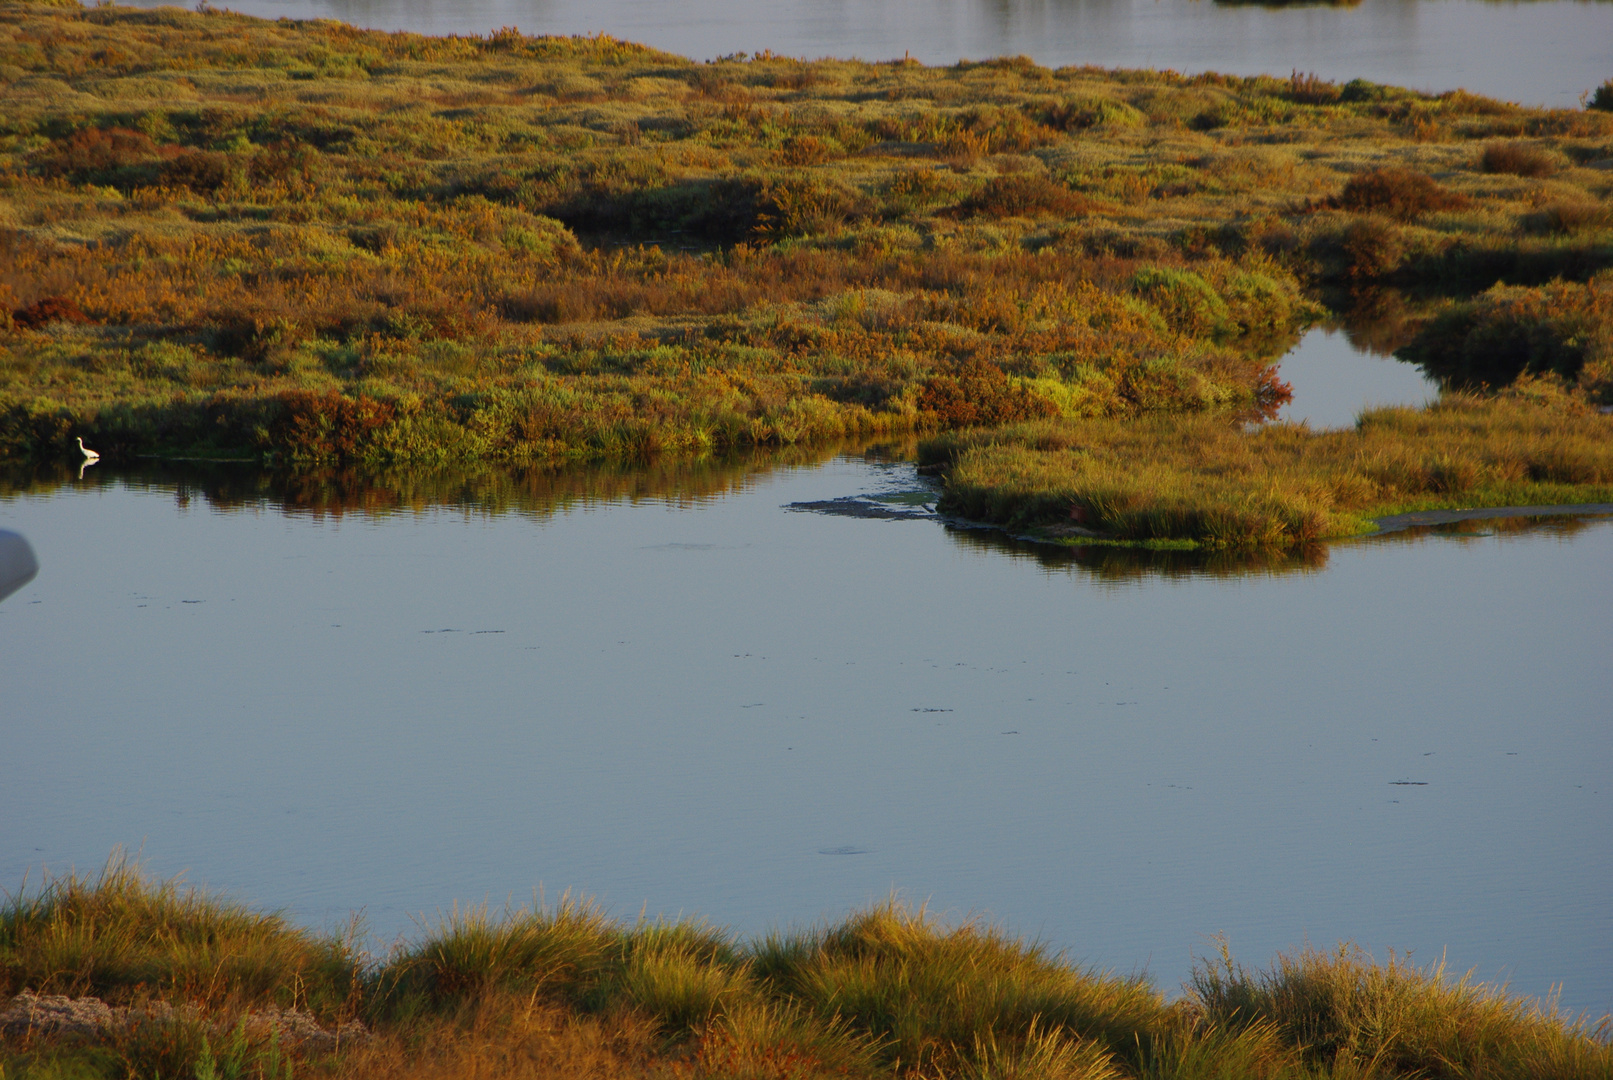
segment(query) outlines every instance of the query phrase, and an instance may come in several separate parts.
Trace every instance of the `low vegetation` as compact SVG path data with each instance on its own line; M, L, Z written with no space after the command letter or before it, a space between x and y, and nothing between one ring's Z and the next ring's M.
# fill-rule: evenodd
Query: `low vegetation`
M607 38L431 37L363 32L334 22L5 1L0 26L0 456L53 457L84 434L108 457L177 452L309 462L644 457L1039 419L1121 418L1154 413L1268 415L1284 397L1269 365L1319 313L1312 289L1431 288L1459 298L1494 283L1576 289L1613 257L1605 206L1613 119L1600 111L1530 110L1457 92L1434 97L1358 81L1041 68L1022 58L945 66L736 56L704 65Z
M1183 996L1170 1002L1145 979L1091 970L981 923L947 925L894 901L852 914L842 922L745 941L697 921L618 923L584 900L508 910L456 909L378 962L361 955L351 938L322 937L214 895L147 880L116 859L99 880L59 879L13 897L0 915L0 1005L21 990L180 1006L92 1033L11 1027L0 1042L0 1077L30 1077L484 1077L805 1078L826 1077L1034 1077L1049 1080L1374 1077L1461 1078L1606 1077L1613 1066L1608 1024L1569 1017L1551 1007L1392 957L1381 965L1352 948L1284 955L1268 970L1247 970L1223 953L1201 962ZM294 1007L345 1039L281 1044L264 1007ZM248 973L221 981L192 978L210 964ZM74 961L63 963L66 940L74 942Z
M1553 379L1524 379L1496 397L1449 394L1427 409L1393 408L1366 411L1352 430L1315 432L1303 426L1273 425L1247 432L1208 418L1155 418L1127 423L1047 421L943 435L920 444L920 460L947 477L941 511L1076 545L1109 542L1290 549L1372 530L1374 518L1416 509L1613 502L1613 417L1581 402Z
M1613 263L1613 121L1598 89L1584 110L1533 110L1456 91L1434 96L1358 81L1042 68L1021 57L945 67L738 55L704 65L606 37L427 37L233 13L0 1L0 461L67 458L81 435L110 462L147 454L241 458L298 470L474 462L528 464L583 458L640 461L985 428L939 441L953 508L995 521L1045 523L1060 496L1108 537L1288 544L1354 530L1374 507L1522 492L1507 449L1483 446L1487 428L1538 425L1537 394L1494 396L1520 377L1553 376L1560 423L1602 437L1583 406L1610 403L1608 267ZM1323 300L1381 349L1397 349L1463 394L1436 415L1490 417L1434 436L1396 422L1395 460L1462 462L1449 479L1378 481L1330 451L1332 436L1243 430L1288 398L1271 365L1324 310ZM1053 475L1076 456L1028 449L1023 440L1066 440L1108 460L1158 441L1231 456L1142 497L1134 484L1166 480L1163 459L1123 481L1089 472ZM1594 453L1583 469L1520 463L1521 476L1603 476ZM1300 456L1307 478L1258 471Z

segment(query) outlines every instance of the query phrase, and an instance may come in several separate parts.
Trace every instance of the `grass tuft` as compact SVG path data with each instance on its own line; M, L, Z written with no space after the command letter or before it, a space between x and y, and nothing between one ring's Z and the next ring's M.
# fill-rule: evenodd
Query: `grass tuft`
M358 990L360 960L351 940L319 937L290 924L281 914L263 914L174 880L155 882L119 851L94 879L73 874L48 878L36 889L23 888L0 905L0 995L28 989L37 993L97 997L118 1006L156 1000L218 1008L265 1004L306 1008L322 1016L337 1016Z

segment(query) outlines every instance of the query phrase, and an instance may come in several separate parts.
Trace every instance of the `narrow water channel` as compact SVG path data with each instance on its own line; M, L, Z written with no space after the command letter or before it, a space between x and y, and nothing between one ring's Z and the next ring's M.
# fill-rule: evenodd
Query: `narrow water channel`
M19 486L0 499L0 526L28 534L43 567L37 579L0 605L0 652L7 668L0 777L0 883L11 889L42 868L94 870L121 843L150 865L328 926L359 910L383 942L453 903L587 892L621 916L699 914L744 932L839 915L895 891L950 915L985 914L1091 962L1178 985L1218 932L1244 961L1263 963L1281 949L1354 939L1381 957L1391 947L1538 995L1558 984L1569 1009L1613 1011L1613 743L1607 702L1613 699L1613 523L1577 520L1521 529L1498 522L1334 547L1308 565L1118 564L1030 550L918 516L872 519L787 509L856 494L922 510L924 496L910 464L857 456L769 469L448 477L329 478L292 484L253 473L115 475Z

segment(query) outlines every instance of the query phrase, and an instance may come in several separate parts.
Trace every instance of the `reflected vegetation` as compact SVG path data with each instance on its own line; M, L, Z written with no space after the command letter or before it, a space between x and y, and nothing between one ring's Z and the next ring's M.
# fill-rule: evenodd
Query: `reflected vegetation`
M1113 545L1069 545L1042 543L994 530L952 527L948 531L950 536L963 547L1008 554L1018 559L1033 560L1044 569L1080 572L1102 581L1122 581L1149 578L1182 578L1201 576L1224 578L1252 575L1275 576L1315 572L1327 567L1328 547L1319 543L1292 550L1265 548L1211 549L1142 548Z
M698 459L669 459L642 464L604 463L550 467L370 468L354 467L272 471L232 462L155 461L136 467L104 467L79 478L77 466L57 463L0 469L0 500L52 495L67 487L81 491L116 488L171 493L181 509L199 504L219 513L271 508L284 514L318 519L377 518L449 508L493 516L515 514L540 522L577 508L649 501L687 509L753 487L757 481L782 470L815 468L841 456L873 462L911 461L914 447L902 442L877 442ZM934 514L927 504L935 495L910 476L889 491L854 493L823 502L789 504L780 510L879 520L919 519L942 523L950 540L965 549L1031 561L1045 570L1076 573L1106 582L1197 577L1281 576L1319 572L1328 566L1330 545L1315 542L1286 550L1268 547L1196 549L1040 542L987 526L970 527ZM1512 538L1545 533L1568 539L1598 519L1543 515L1475 520L1411 528L1346 542L1378 544L1418 542L1431 538Z
M494 515L512 513L542 520L576 507L620 502L661 501L674 506L692 506L742 489L775 469L816 466L848 451L846 447L827 446L697 459L673 458L645 463L611 462L516 468L472 465L455 467L329 467L306 470L265 470L241 462L155 461L132 467L106 467L77 480L77 467L64 464L15 465L0 471L0 498L50 494L63 487L96 488L119 486L144 491L171 490L182 507L198 501L219 512L269 506L288 514L338 518L349 515L377 517L449 507ZM902 448L886 443L857 447L854 451L874 458Z
M1361 538L1357 543L1382 544L1433 539L1468 541L1484 539L1511 541L1547 536L1566 541L1574 538L1593 526L1606 523L1608 517L1601 515L1573 516L1557 514L1535 514L1511 517L1476 519L1409 528L1379 536Z

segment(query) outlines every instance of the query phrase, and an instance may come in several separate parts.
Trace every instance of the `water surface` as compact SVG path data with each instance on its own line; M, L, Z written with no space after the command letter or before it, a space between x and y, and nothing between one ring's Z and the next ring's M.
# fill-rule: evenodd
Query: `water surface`
M1362 410L1378 406L1402 406L1421 407L1438 399L1439 385L1418 367L1353 343L1344 331L1314 327L1279 361L1278 376L1293 387L1293 399L1280 410L1277 420L1307 424L1314 430L1351 427Z
M383 939L452 903L584 890L620 915L697 913L745 932L842 914L894 890L948 914L987 913L1094 964L1147 972L1171 989L1219 931L1248 962L1306 942L1401 949L1539 994L1559 983L1570 1008L1613 1010L1613 734L1610 730L1613 524L1571 523L1512 532L1498 526L1338 546L1305 560L1255 567L1032 551L924 518L872 520L785 508L865 492L923 511L912 466L854 457L754 472L740 466L574 474L393 475L374 485L355 472L289 481L254 473L98 474L60 486L48 479L0 500L0 526L27 533L41 558L40 577L0 606L6 689L0 720L0 880L14 888L30 867L95 869L117 843L143 850L148 863L325 926L360 908Z
M528 33L608 33L699 59L764 50L810 58L829 56L882 60L910 56L932 64L1023 53L1046 65L1088 65L1287 76L1293 69L1340 81L1357 78L1439 92L1455 88L1526 103L1570 107L1613 73L1613 3L1578 0L1366 0L1357 7L1224 5L1200 0L796 0L744 3L734 0L574 0L235 0L222 6L265 17L332 17L369 27L436 33L482 33L511 24Z

